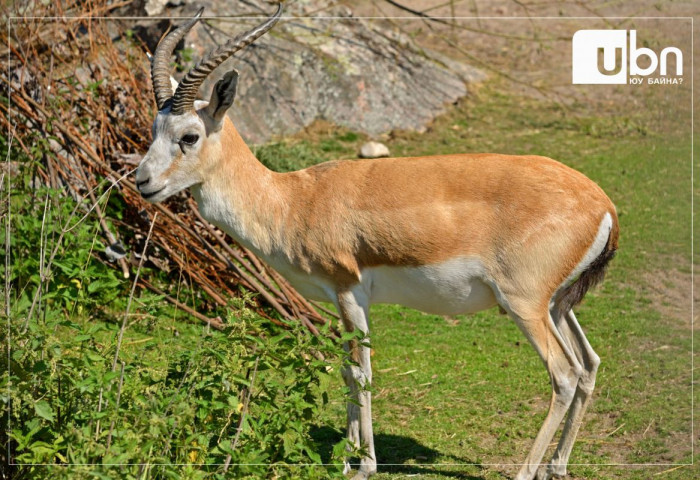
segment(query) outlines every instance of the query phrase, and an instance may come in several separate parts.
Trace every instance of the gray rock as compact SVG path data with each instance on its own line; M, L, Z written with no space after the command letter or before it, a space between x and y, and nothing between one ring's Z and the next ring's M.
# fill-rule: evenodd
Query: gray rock
M75 79L83 86L87 86L93 81L92 76L90 72L87 68L81 67L77 67L74 72Z
M361 147L360 152L360 157L365 158L372 158L389 157L389 150L387 146L381 143L372 141L366 143Z
M169 2L169 0L146 0L144 4L144 10L148 16L156 16L162 14L164 11L166 6Z
M473 68L416 46L412 40L377 21L354 18L347 7L331 7L332 0L308 0L287 6L282 20L271 32L224 63L204 83L200 95L207 100L214 83L230 69L235 68L240 72L237 100L228 114L248 142L261 143L276 135L293 134L319 119L374 136L397 129L421 130L436 116L467 93L466 83L484 80L484 74ZM199 6L205 6L205 19L190 32L184 44L195 61L231 37L258 23L274 11L274 5L262 0L251 0L244 2L221 2L203 0L177 9L167 9L163 14L183 17L192 16Z

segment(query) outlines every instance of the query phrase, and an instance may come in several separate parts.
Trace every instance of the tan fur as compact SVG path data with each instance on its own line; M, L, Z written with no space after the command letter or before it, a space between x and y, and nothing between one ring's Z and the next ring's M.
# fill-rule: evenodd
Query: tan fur
M546 302L583 257L597 232L598 226L606 211L615 219L611 242L617 242L617 219L613 204L596 184L580 173L558 162L544 157L489 154L470 154L328 162L297 172L273 173L259 163L227 120L223 128L221 156L212 168L213 178L208 179L221 194L236 197L232 201L247 227L252 244L265 254L279 254L306 273L325 276L341 288L358 282L362 268L372 266L414 266L439 263L458 256L476 256L484 261L493 279L532 301L532 291L540 292L538 302Z

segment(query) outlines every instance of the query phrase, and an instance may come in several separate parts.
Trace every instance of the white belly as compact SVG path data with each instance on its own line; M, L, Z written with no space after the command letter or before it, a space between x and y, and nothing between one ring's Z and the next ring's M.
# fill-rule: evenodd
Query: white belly
M477 312L495 306L497 302L480 261L466 258L460 258L439 264L415 267L393 267L385 266L365 268L361 273L361 283L355 287L363 291L370 304L384 303L405 305L431 314L452 315ZM331 280L310 275L284 262L276 262L274 258L267 261L283 275L298 292L308 299L336 303L336 289Z
M479 260L460 258L439 264L415 267L390 267L386 266L367 268L362 271L362 284L369 297L370 303L385 303L400 304L426 312L435 314L450 315L475 312L489 308L497 304L492 288L488 285L483 266Z
M332 303L336 303L336 289L333 284L329 279L323 277L312 275L293 265L287 262L282 256L264 258L266 262L284 277L294 288L299 293L308 300L327 302Z

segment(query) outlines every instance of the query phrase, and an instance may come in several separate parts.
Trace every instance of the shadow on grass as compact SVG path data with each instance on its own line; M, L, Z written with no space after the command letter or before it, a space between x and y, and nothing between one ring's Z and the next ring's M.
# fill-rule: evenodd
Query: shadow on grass
M425 446L410 437L379 433L374 436L379 473L397 473L409 475L419 474L424 475L432 474L464 480L482 480L484 476L465 473L463 470L484 469L478 462L443 454L436 450ZM324 464L331 463L333 445L342 440L344 433L339 430L325 426L319 426L311 429L310 433L315 442L320 446L319 452ZM444 464L468 464L469 465L451 467ZM351 463L355 466L357 459L352 459ZM449 471L445 468L455 469L455 471ZM437 461L438 465L429 465Z

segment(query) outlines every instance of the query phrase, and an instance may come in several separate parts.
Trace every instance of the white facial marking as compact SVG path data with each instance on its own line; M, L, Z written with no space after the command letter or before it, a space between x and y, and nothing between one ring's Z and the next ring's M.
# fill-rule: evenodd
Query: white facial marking
M151 146L139 165L136 175L136 184L143 197L147 200L154 203L164 200L170 196L201 181L198 171L199 159L199 152L206 137L206 130L203 122L197 114L171 115L167 109L158 113L153 125L153 140Z

